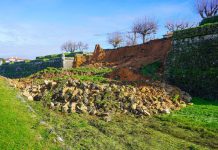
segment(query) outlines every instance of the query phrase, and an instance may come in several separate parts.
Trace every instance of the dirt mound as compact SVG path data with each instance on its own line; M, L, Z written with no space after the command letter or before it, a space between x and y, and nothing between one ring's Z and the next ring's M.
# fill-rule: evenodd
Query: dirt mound
M128 68L119 68L121 69L116 69L116 70L106 75L108 76L105 76L111 79L114 79L124 81L136 81L145 80L147 79L138 73L133 71Z

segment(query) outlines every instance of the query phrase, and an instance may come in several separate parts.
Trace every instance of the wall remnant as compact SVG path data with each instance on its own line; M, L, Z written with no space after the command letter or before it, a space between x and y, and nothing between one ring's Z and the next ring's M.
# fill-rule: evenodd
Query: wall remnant
M62 59L63 63L62 61L63 66L62 64L63 69L68 69L72 68L74 61L74 57L65 57L65 56L64 52L62 55Z
M176 32L173 37L173 46L168 56L166 61L165 72L165 77L168 82L177 86L190 93L195 96L199 96L205 98L218 99L218 23L214 24L210 24Z
M12 64L4 64L0 66L0 75L3 76L10 78L18 78L25 77L37 72L46 68L49 67L61 68L63 65L62 61L63 62L61 58L55 58L57 59L45 60L36 60L25 62L16 62Z
M82 52L75 52L73 53L67 53L51 55L44 56L40 57L36 57L36 59L34 60L30 60L22 62L8 63L2 64L0 67L0 75L10 78L19 78L28 76L49 67L59 68L68 69L73 68L73 67L75 60L74 58L78 55L87 55Z

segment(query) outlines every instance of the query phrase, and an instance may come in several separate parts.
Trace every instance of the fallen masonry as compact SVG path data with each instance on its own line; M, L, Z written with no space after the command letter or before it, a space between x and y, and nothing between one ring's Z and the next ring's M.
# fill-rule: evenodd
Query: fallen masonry
M128 113L133 114L139 116L147 116L159 114L169 113L174 110L178 110L190 104L191 98L189 94L180 90L179 88L168 85L164 83L157 82L151 85L144 86L138 87L119 85L113 84L96 84L89 82L84 82L77 80L70 79L66 81L55 82L55 81L44 80L44 83L37 85L30 84L28 85L17 82L13 84L22 90L23 95L27 97L30 100L41 101L52 110L60 111L64 113L87 113L91 115L95 115L103 118L107 121L111 121L111 116L115 113Z

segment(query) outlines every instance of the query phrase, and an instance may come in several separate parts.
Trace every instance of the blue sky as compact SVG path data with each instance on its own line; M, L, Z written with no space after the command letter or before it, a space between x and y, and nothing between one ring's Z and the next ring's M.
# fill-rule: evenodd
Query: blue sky
M136 19L145 16L151 17L158 21L159 28L157 37L161 37L166 31L164 28L164 23L169 20L183 20L193 22L199 22L200 18L195 11L194 0L0 0L0 58L5 57L16 56L33 59L37 56L59 53L61 52L60 47L65 41L83 41L89 43L89 51L93 51L95 44L101 44L103 48L111 48L107 43L107 37L106 33L120 31L124 32L129 31L132 24Z

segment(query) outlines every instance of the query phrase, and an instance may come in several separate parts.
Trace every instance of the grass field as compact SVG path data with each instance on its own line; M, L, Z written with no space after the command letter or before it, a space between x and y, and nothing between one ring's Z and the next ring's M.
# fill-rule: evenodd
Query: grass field
M218 108L217 103L211 103L204 100L195 98L194 101L195 105L189 107L177 112L175 112L169 115L158 116L149 118L136 118L135 116L125 115L119 115L113 116L112 122L108 123L98 118L87 115L79 114L64 115L59 113L53 112L45 108L42 108L40 103L33 103L35 109L49 122L54 125L59 133L62 134L68 144L69 145L76 149L148 149L164 149L168 150L181 149L218 149L218 127L217 120Z
M109 73L113 71L113 69L109 68L95 68L82 67L78 68L74 68L66 70L62 69L52 68L48 68L38 72L30 76L29 75L29 78L33 79L33 83L34 82L40 83L44 81L44 79L54 80L57 81L66 80L70 78L79 79L77 80L86 81L90 81L96 83L107 83L111 82L111 80L107 78L103 77L108 73ZM27 78L24 79L28 79L28 78L27 76ZM48 76L49 74L49 78Z
M112 122L106 122L94 116L90 116L85 114L75 114L67 115L44 108L41 102L34 102L22 103L17 97L17 91L7 85L1 78L0 83L0 124L0 149L60 149L64 148L73 149L111 149L130 150L134 149L165 150L174 150L187 149L191 150L204 149L218 149L218 102L212 102L197 98L193 100L194 105L168 115L149 117L141 118L137 118L134 116L118 114L112 117ZM63 138L66 145L62 146L54 142L53 143L54 137L49 133L47 129L38 125L40 120L44 120L53 127L57 134ZM27 104L31 105L36 112L37 117L32 117L26 106Z
M22 150L37 149L57 149L61 147L59 145L54 143L53 140L54 137L50 136L50 137L46 136L48 132L48 129L44 127L41 127L37 125L41 118L29 110L26 103L21 101L23 97L19 97L16 90L8 86L8 84L4 79L0 78L0 149L3 150L19 150L24 149Z

